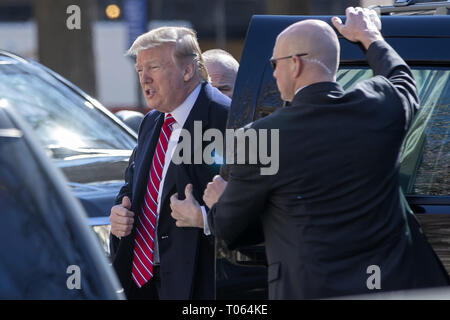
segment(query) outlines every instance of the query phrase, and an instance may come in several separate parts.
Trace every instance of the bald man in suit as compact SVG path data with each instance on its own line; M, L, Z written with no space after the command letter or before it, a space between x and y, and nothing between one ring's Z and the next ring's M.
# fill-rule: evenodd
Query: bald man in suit
M262 221L268 265L269 299L312 299L416 288L447 286L450 278L422 233L402 194L399 184L399 157L402 141L418 107L418 101L415 82L408 66L384 40L379 30L382 24L373 10L349 7L346 11L345 25L335 16L331 22L347 40L360 43L366 52L367 60L375 75L345 92L336 81L340 47L336 32L326 23L319 20L305 20L289 26L277 37L271 61L281 98L291 104L251 124L251 129L279 129L279 171L273 175L262 175L258 164L231 165L228 184L217 176L207 187L203 199L209 208L208 225L214 235L224 240L229 248L236 248L252 237L251 226L258 221ZM172 205L172 216L182 222L188 214L176 200ZM372 283L371 276L375 271L379 280Z

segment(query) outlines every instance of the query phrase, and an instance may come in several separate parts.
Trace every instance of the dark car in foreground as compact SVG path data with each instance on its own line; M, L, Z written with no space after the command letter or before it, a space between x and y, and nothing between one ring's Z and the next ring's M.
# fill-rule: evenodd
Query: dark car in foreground
M423 230L449 273L450 271L450 145L449 141L450 113L450 16L446 15L421 16L382 16L382 33L386 40L409 64L416 80L421 104L420 109L405 139L401 156L401 184L409 204L419 220ZM235 87L228 124L228 128L239 128L257 119L268 115L278 108L283 107L269 61L276 37L287 26L297 21L313 18L320 19L330 24L331 16L254 16L249 26ZM217 241L216 261L217 298L238 298L247 299L267 297L267 271L265 265L265 253L263 244L234 251L229 251ZM359 46L340 37L341 59L337 80L345 89L352 87L358 82L373 75Z
M0 214L2 229L0 233L0 299L124 299L121 287L112 267L108 262L98 241L89 226L83 208L70 191L64 178L49 160L36 141L35 134L13 108L0 102Z
M0 50L0 104L15 110L30 126L36 139L56 165L65 175L73 192L81 202L89 217L89 222L104 245L104 250L109 250L109 221L108 217L116 195L123 182L123 175L133 148L136 144L136 134L97 101L54 72L34 61Z

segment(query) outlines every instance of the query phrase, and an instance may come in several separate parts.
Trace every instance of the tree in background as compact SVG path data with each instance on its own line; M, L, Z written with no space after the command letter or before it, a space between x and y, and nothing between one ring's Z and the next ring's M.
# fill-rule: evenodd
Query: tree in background
M88 0L34 0L33 4L34 16L36 20L38 32L38 54L40 63L46 66L60 74L91 95L96 97L96 88L94 54L93 47L92 23L95 17L96 1ZM67 14L67 8L73 5L78 5L80 14L77 21L76 11L71 11ZM80 22L77 27L77 22Z

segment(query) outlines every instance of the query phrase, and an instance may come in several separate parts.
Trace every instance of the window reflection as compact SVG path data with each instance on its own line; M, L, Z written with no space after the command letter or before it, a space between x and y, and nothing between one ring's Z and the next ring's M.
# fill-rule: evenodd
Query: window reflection
M56 140L56 146L59 147L65 147L80 148L87 147L87 146L82 139L76 132L72 131L59 127L51 131L51 137L55 142Z
M450 69L434 67L429 67L413 67L412 71L416 82L419 95L420 108L405 138L402 148L400 176L402 186L406 194L435 195L450 195L450 145L449 141L450 115ZM372 76L372 71L367 68L355 67L357 68L343 68L338 71L337 79L344 89L350 88L359 82Z
M400 176L402 186L407 194L436 195L450 195L450 145L449 141L450 115L450 68L429 66L430 67L413 67L412 71L416 81L419 94L420 108L409 131L406 136L402 148ZM275 79L266 71L257 102L255 119L266 116L282 105L279 93L276 89ZM337 81L346 90L353 87L357 83L373 76L373 72L366 66L341 66L337 74Z
M63 148L74 149L78 148L101 149L113 149L132 150L135 145L135 140L101 112L94 108L92 104L61 83L48 73L29 63L20 63L7 57L0 57L4 63L0 64L0 93L3 103L7 103L25 118L34 130L39 141L48 149ZM53 157L57 158L58 153L52 152Z

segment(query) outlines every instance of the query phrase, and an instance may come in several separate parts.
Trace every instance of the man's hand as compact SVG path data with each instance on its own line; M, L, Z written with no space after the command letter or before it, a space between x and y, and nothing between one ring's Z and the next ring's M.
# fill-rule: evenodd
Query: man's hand
M111 225L111 233L117 237L123 237L128 236L131 232L134 222L134 214L131 210L131 204L130 200L126 195L122 199L122 204L111 207L111 213L109 217Z
M370 9L357 7L348 7L346 10L346 21L344 25L339 17L333 17L331 21L336 29L347 39L354 42L361 42L365 48L367 50L372 42L383 39L383 38L380 32L381 28L381 22L375 11Z
M176 227L193 227L204 228L204 223L201 208L199 204L192 194L192 184L188 184L185 189L185 200L179 200L177 192L171 196L170 201L170 206L172 210L171 215L176 221Z
M220 175L216 175L213 179L212 182L208 183L207 187L204 192L203 199L206 205L210 208L216 203L224 191L227 185L227 183Z

